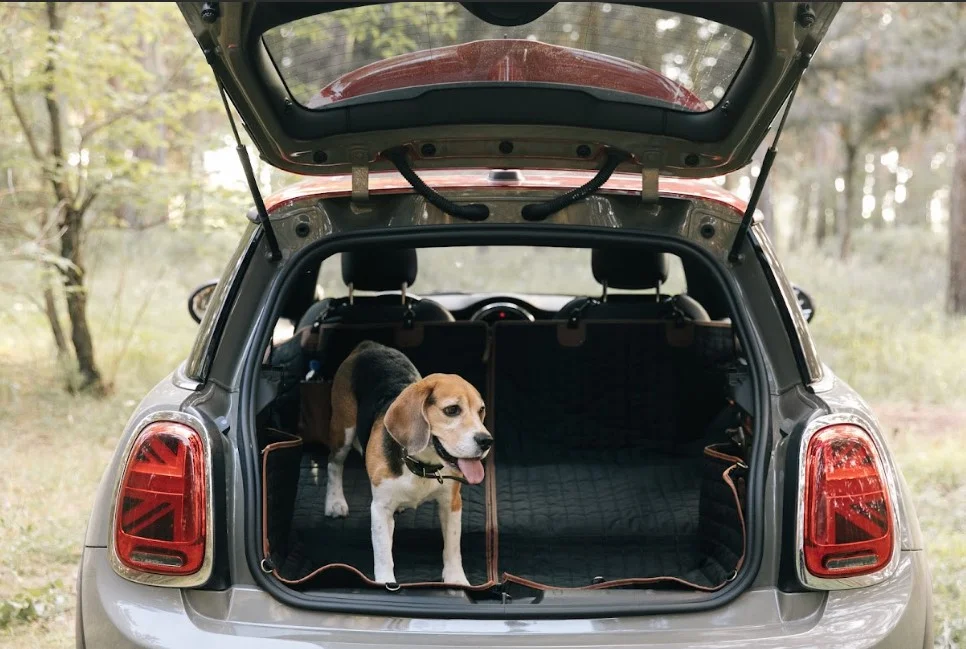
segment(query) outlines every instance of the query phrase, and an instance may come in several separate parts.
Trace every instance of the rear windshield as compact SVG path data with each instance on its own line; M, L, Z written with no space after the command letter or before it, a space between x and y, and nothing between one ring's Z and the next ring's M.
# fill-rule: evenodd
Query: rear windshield
M308 108L320 108L376 92L452 83L497 82L502 83L563 84L616 92L685 111L698 112L713 108L726 91L752 45L752 37L733 28L701 18L661 10L610 3L560 2L529 23L516 26L491 25L472 14L458 2L401 2L348 8L315 15L275 27L262 34L263 41L294 99Z
M411 290L417 294L456 293L515 293L570 296L600 296L604 287L592 275L592 250L557 247L511 246L455 246L418 249L418 273ZM348 294L341 272L341 254L323 260L318 281L319 288L325 297L340 297ZM687 283L680 257L666 252L668 263L668 278L660 287L661 293L671 295L687 292ZM609 294L654 293L654 289L630 290L609 289Z

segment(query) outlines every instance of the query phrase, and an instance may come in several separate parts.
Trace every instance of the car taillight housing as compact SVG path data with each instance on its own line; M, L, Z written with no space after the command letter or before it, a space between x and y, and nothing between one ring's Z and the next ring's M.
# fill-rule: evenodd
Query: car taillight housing
M810 575L823 579L839 579L867 575L882 570L892 559L896 541L891 500L886 479L875 444L867 431L857 425L844 423L826 426L814 433L805 449L802 534L802 552L804 567Z
M204 441L198 431L185 424L171 421L158 421L145 426L134 442L118 487L113 533L114 552L118 561L129 570L157 575L183 576L197 574L205 564L208 522L207 468Z

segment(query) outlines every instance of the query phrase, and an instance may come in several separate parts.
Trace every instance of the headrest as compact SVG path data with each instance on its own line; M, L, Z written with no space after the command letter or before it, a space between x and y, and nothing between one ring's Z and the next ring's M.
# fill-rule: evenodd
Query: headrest
M595 279L609 288L630 290L654 288L668 279L668 260L666 254L630 249L593 249L592 254L592 268Z
M403 282L409 287L415 282L417 271L417 254L415 249L385 249L377 248L342 253L341 267L344 284L352 284L354 290L369 291L383 291L400 290Z

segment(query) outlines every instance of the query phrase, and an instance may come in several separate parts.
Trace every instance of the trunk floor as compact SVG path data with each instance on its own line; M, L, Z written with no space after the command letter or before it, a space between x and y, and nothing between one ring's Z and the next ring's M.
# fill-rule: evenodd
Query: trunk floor
M614 451L563 464L505 465L497 460L498 576L507 573L552 587L583 587L602 580L671 576L700 585L718 584L729 572L707 556L699 540L698 529L702 460L699 454L683 457L654 454L621 453ZM323 513L326 476L326 455L305 453L302 462L288 553L278 572L287 579L300 579L325 564L349 564L373 579L369 507L371 492L360 456L350 453L344 472L344 489L351 514L345 519L328 519ZM434 502L397 514L393 548L396 579L402 583L442 580L442 539ZM462 556L469 583L476 585L486 582L486 559L484 487L463 486Z

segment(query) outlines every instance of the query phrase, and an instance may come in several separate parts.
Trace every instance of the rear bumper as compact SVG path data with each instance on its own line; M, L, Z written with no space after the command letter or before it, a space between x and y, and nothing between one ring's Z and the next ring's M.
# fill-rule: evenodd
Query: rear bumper
M828 593L783 594L769 589L747 591L726 607L705 613L594 620L441 620L330 614L292 609L254 587L237 587L221 592L191 592L133 584L113 573L104 548L86 548L82 560L78 631L87 649L182 647L283 649L296 646L421 648L449 646L472 647L650 647L735 648L753 645L757 648L849 647L853 649L915 649L932 646L932 619L929 575L922 552L903 552L897 574L887 582L864 589Z

